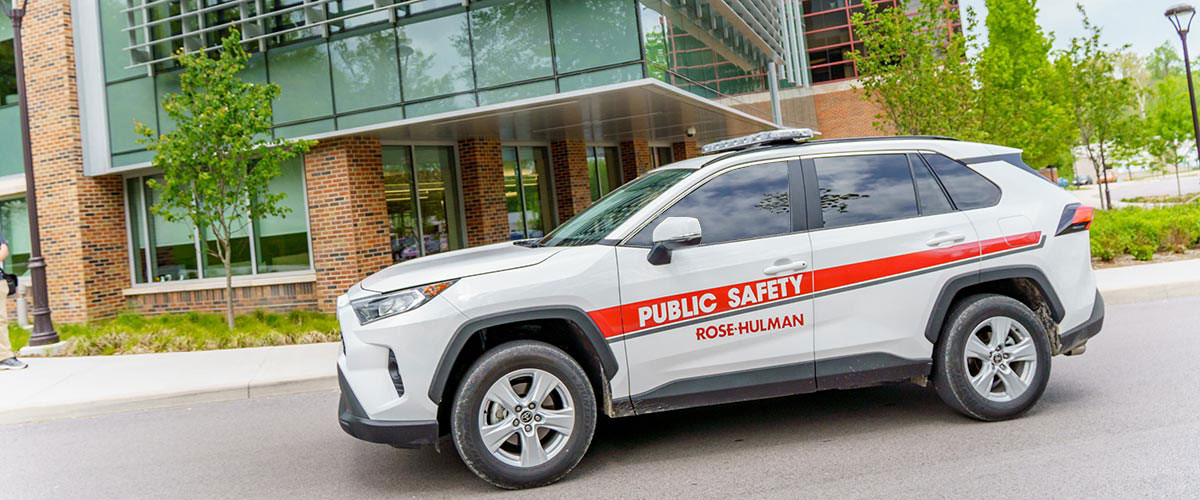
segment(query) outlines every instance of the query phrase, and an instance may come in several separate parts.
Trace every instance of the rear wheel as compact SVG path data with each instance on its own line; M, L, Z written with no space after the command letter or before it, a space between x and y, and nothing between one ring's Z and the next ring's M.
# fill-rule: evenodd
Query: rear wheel
M965 415L981 420L992 421L1017 417L1029 410L1040 398L1048 382L1051 356L1048 338L1043 324L1027 306L1005 295L972 295L958 303L949 317L935 352L934 384L940 397L949 405Z
M595 397L585 372L570 356L551 345L533 341L519 341L501 345L484 354L468 371L458 390L452 409L452 435L457 449L465 464L480 477L498 487L512 489L540 486L554 482L569 473L580 461L591 442L597 415Z

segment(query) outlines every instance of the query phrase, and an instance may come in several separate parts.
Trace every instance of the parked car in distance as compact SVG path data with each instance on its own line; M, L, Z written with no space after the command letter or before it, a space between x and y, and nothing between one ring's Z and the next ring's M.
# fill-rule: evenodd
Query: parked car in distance
M344 347L338 360L340 426L352 437L402 448L435 445L447 436L470 471L497 487L516 489L550 484L568 474L586 454L599 416L625 417L669 410L895 382L930 383L946 405L971 418L990 422L1018 417L1035 405L1048 385L1052 356L1081 354L1103 325L1104 307L1091 266L1088 232L1094 212L1025 164L1018 149L932 137L892 137L814 140L812 130L791 128L705 145L705 155L657 168L615 190L543 237L443 253L393 265L352 286L336 303ZM1003 432L985 426L978 433Z
M1077 175L1074 180L1074 184L1077 186L1089 185L1093 183L1093 179L1089 176L1085 175Z

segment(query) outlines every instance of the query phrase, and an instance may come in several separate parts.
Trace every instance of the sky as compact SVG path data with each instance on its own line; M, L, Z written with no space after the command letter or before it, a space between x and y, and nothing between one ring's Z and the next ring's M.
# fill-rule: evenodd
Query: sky
M1169 41L1176 50L1180 52L1179 39L1171 24L1162 14L1167 9L1183 0L1037 0L1038 22L1044 32L1055 34L1054 49L1063 49L1069 46L1071 38L1084 35L1080 16L1075 7L1080 2L1086 10L1091 21L1102 28L1101 40L1114 48L1129 44L1132 51L1144 56L1157 46ZM980 41L986 41L986 28L983 22L986 15L986 0L959 0L964 14L969 6L974 8L979 20ZM1195 57L1200 52L1200 14L1188 39L1190 56ZM1200 1L1192 0L1191 5L1200 8Z

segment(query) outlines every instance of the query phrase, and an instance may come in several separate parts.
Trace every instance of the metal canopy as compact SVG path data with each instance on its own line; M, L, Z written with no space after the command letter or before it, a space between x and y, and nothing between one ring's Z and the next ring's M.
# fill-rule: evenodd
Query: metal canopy
M352 135L374 136L388 142L449 142L472 138L489 138L507 142L548 142L567 139L583 140L590 143L614 143L636 139L662 143L689 140L704 143L776 128L771 122L651 79L634 81L462 110L309 136L315 139ZM688 129L694 129L694 136L688 136Z

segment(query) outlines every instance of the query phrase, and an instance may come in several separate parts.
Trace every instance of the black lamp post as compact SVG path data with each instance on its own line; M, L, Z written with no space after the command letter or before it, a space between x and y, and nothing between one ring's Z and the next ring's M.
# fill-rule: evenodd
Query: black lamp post
M39 223L28 114L27 91L25 81L22 42L22 24L28 0L23 0L19 8L8 2L3 3L4 12L10 18L13 31L15 72L19 106L21 134L25 175L27 188L26 192L31 244L31 251L28 266L32 279L33 299L33 330L29 342L29 346L39 346L59 343L59 337L52 324L48 299L45 265L41 252Z
M1166 10L1164 14L1174 26L1181 39L1189 92L1189 101L1192 113L1194 132L1194 140L1196 144L1198 161L1200 158L1200 120L1197 116L1196 103L1186 37L1195 14L1195 9L1188 4L1179 4Z

